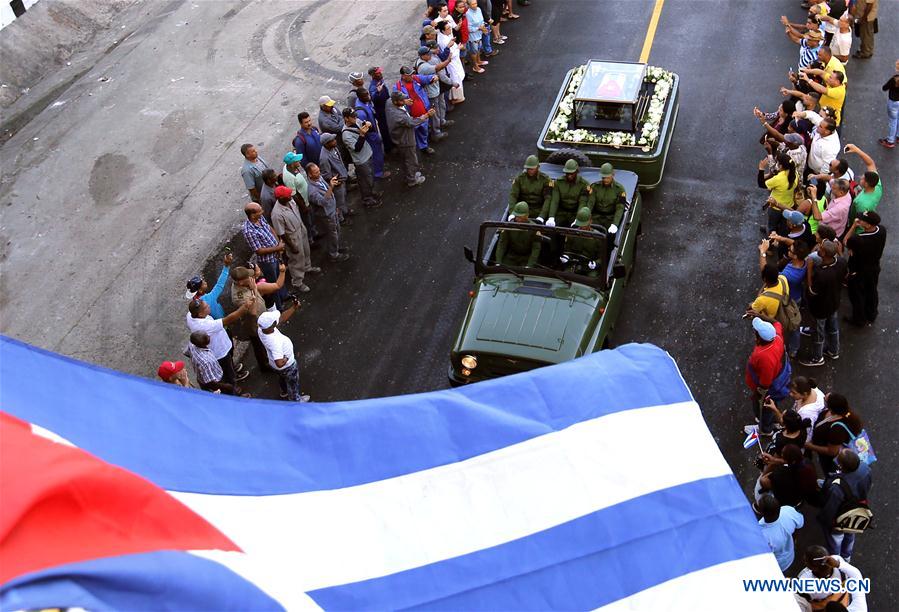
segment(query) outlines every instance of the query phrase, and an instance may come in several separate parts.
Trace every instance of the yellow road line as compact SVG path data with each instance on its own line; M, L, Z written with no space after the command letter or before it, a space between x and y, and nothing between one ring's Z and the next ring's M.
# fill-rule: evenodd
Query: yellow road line
M656 0L655 3L639 60L639 62L644 63L648 61L660 16L665 0Z

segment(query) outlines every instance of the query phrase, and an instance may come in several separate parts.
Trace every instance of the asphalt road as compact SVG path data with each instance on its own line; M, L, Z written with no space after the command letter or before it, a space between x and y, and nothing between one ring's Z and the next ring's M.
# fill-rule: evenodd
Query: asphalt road
M301 313L286 327L301 352L303 388L320 401L370 398L444 388L449 348L463 313L473 275L462 255L462 245L474 245L479 221L494 218L505 203L508 185L525 157L534 151L536 138L566 70L591 58L635 60L639 55L653 2L635 0L612 2L538 0L522 11L526 17L504 28L510 39L484 75L465 82L469 101L450 116L458 122L433 158L425 161L426 184L415 190L402 189L398 180L388 185L383 210L362 213L344 235L354 258L338 266L325 264L325 276L314 279ZM763 194L755 185L759 129L750 112L755 104L773 111L788 66L795 66L797 50L783 35L777 19L783 11L796 21L803 15L797 3L668 0L664 7L650 61L681 75L681 110L665 177L660 189L644 195L645 209L639 262L613 342L651 342L667 349L677 361L727 459L748 492L757 474L752 462L755 453L743 450L741 429L749 417L742 373L752 342L751 330L739 316L756 291L756 243ZM823 389L844 392L866 423L881 461L875 466L873 501L879 529L859 538L853 560L874 583L868 609L885 611L896 599L896 524L899 422L895 412L899 384L895 366L898 323L895 237L888 244L881 281L881 313L877 327L861 331L843 329L841 360L803 373L815 376ZM884 175L887 194L880 209L886 226L899 228L899 217L891 199L897 188L897 155L876 145L885 124L881 84L892 72L893 56L887 56L887 32L898 29L896 13L881 15L878 53L873 60L849 62L849 101L842 136L872 154ZM275 380L248 380L251 391L275 397ZM811 513L800 544L821 541Z

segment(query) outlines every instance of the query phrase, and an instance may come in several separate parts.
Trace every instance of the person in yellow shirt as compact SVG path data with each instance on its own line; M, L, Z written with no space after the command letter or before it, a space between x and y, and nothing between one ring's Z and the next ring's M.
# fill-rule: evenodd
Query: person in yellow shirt
M841 113L845 101L846 93L845 75L841 72L835 71L828 74L826 71L812 69L804 72L800 77L815 91L822 95L819 101L820 107L829 107L835 109L835 120L838 127L841 122ZM824 79L824 84L820 84L810 79L812 74L821 74Z
M844 76L843 82L848 84L848 79L845 66L839 59L834 56L830 47L826 46L822 46L817 53L818 59L824 66L823 72L825 76L827 76L835 72L841 72Z
M767 157L759 163L757 182L758 186L769 190L769 197L767 201L768 209L768 222L767 226L768 232L776 231L782 222L782 212L786 209L792 209L794 205L793 192L799 180L799 176L792 158L785 152L779 152L775 157L775 168L773 174L765 174L769 161Z
M780 274L776 265L767 263L767 254L771 244L767 239L762 241L759 246L761 274L763 285L756 298L747 309L747 313L760 315L767 320L775 320L783 296L789 296L789 286L786 277Z

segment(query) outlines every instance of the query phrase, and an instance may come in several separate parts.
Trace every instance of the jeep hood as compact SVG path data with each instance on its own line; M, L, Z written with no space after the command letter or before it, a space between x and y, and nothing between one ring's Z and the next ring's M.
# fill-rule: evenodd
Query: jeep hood
M526 277L522 280L510 275L494 275L480 280L470 307L465 327L456 349L461 352L493 353L552 363L574 358L587 332L592 332L595 323L592 319L603 299L602 295L592 288L574 283L570 286L556 279L541 277Z

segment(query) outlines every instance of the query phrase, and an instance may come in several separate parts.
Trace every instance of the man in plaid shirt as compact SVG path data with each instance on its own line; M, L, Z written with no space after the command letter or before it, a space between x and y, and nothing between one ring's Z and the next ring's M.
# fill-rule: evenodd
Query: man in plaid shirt
M243 234L251 251L257 255L257 262L266 280L273 283L277 281L279 274L279 256L285 249L285 244L277 237L264 217L261 205L255 202L251 202L246 205L244 210L247 218L243 226ZM273 303L280 310L284 294L283 290L265 297L266 306L271 307Z
M209 348L210 339L207 333L198 331L191 334L188 349L188 355L193 365L198 383L203 390L233 395L239 394L240 390L236 386L222 382L223 374L223 369Z

